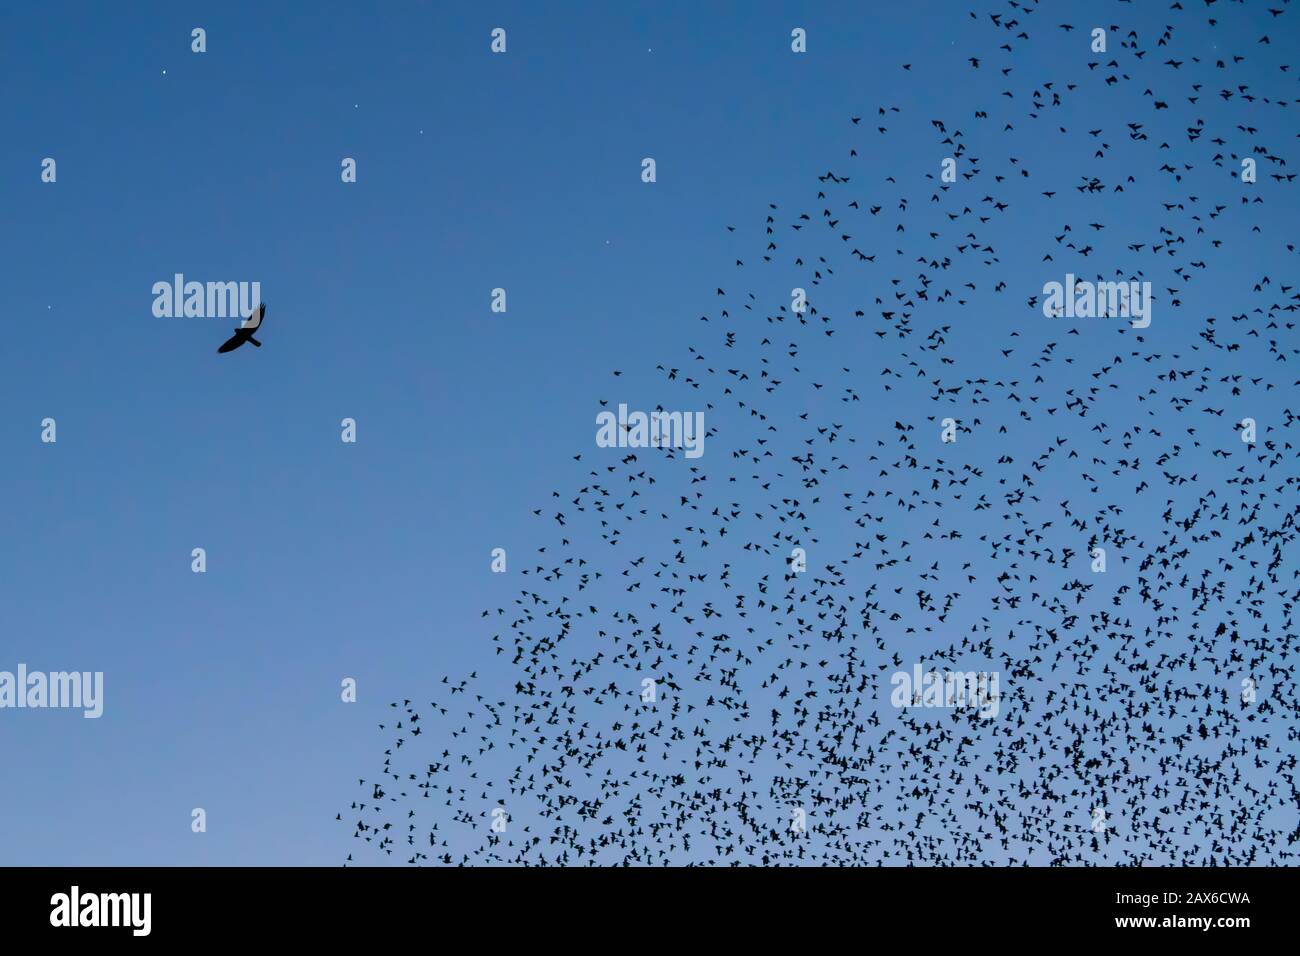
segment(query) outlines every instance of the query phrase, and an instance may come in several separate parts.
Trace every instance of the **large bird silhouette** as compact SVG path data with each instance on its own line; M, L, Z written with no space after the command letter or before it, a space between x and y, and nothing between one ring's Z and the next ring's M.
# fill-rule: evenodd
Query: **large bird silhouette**
M236 330L234 335L221 345L217 351L221 354L235 350L246 342L249 342L256 347L261 347L261 342L254 338L254 333L258 331L265 314L265 305L260 303Z

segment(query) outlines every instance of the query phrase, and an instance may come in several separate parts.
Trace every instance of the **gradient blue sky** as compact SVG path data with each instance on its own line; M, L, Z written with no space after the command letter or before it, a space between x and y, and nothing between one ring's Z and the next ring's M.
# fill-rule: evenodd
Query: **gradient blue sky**
M811 210L813 180L857 142L846 120L888 102L910 116L871 168L918 177L939 167L928 118L971 115L963 50L990 42L962 5L882 4L665 4L48 4L6 9L1 24L6 115L0 169L8 321L0 362L5 508L0 513L0 668L104 670L105 716L93 722L74 712L0 712L0 747L11 784L0 789L0 862L16 864L337 864L350 846L332 820L375 759L387 703L446 673L489 668L481 609L506 603L521 582L487 573L491 547L527 550L543 542L530 512L586 473L599 397L647 407L664 400L654 364L678 361L719 285L743 291L732 263L757 258L766 203ZM268 309L260 349L215 355L234 322L152 316L151 284L180 272L196 280L260 280ZM1255 274L1259 259L1211 290L1205 311L1233 312L1234 285ZM1047 42L1016 55L1022 74L1047 71L1060 51ZM1128 11L1148 34L1163 23L1163 10ZM809 30L809 55L789 55L789 29ZM509 54L489 55L492 27L509 30ZM339 703L341 677L358 679L360 702ZM58 445L38 441L43 417L58 419ZM209 833L190 833L190 808L206 808ZM659 182L640 183L641 157L656 157ZM494 286L508 289L508 314L488 311ZM358 420L358 444L339 442L341 418ZM359 183L340 183L342 157L356 157ZM972 350L999 345L986 328L970 330ZM58 160L58 183L38 181L44 156ZM191 548L207 549L208 573L190 573ZM190 53L192 27L207 29L208 53ZM1065 267L1025 276L1027 287L1063 277Z

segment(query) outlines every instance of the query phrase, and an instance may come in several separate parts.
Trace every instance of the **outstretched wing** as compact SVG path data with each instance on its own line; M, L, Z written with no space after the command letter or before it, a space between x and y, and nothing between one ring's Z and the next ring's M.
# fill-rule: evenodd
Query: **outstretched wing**
M247 340L247 336L241 334L237 331L234 335L219 347L218 353L227 353L237 348Z
M240 328L251 332L259 328L265 313L265 304L259 304L245 320L241 323Z

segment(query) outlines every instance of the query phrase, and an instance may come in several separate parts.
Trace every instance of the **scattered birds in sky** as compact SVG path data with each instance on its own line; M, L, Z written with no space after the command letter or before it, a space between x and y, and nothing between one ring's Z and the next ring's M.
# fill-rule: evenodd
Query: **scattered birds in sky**
M384 749L339 817L369 862L389 858L417 865L1020 865L1294 865L1300 833L1296 779L1297 523L1300 513L1295 206L1287 146L1297 138L1295 79L1264 37L1215 57L1191 33L1250 36L1262 8L1173 4L1155 36L1107 23L1108 52L1089 53L1092 20L1061 23L1059 6L1011 0L969 13L987 42L950 55L978 108L962 116L881 85L844 124L849 144L793 194L772 197L723 233L735 246L727 278L701 293L695 341L657 339L641 370L660 375L665 405L706 409L710 453L692 462L671 446L575 454L574 481L538 504L538 547L501 576L512 596L482 611L484 668L411 683L380 726ZM1043 315L1043 282L1069 274L1085 280L1151 282L1153 323ZM915 668L998 674L997 713L890 698L895 679ZM881 144L926 135L934 157L911 165ZM1021 57L1029 42L1054 44L1049 68ZM1258 161L1258 182L1242 182L1243 159ZM956 181L940 178L940 158L955 159ZM804 310L791 306L791 285L808 292Z

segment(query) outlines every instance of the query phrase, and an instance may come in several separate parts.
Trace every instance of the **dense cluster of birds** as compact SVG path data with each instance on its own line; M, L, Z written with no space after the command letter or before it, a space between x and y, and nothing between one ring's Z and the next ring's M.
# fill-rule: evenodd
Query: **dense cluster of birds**
M1293 176L1286 157L1300 101L1266 93L1296 80L1269 32L1291 30L1289 0L1257 5L1172 2L1164 30L1148 36L1088 14L1063 24L1055 4L1012 2L969 14L990 42L962 64L969 119L918 117L886 102L845 120L846 152L809 187L806 207L769 203L700 325L702 340L659 368L667 407L706 409L707 454L691 461L677 448L602 449L578 455L580 480L533 513L550 527L511 606L483 611L493 633L481 668L392 702L382 758L337 820L352 831L347 860L435 865L1211 865L1294 864L1300 833L1296 673L1297 535L1297 287L1258 264L1295 265ZM1151 282L1153 323L1044 316L1042 284L1065 277ZM999 711L894 705L889 679L919 661L929 668L998 673ZM935 147L921 170L887 158L891 136L922 131ZM1033 42L1062 44L1048 75L1020 76L1017 54ZM1093 26L1106 30L1108 53L1089 52ZM944 182L939 157L955 159L956 182ZM807 309L791 306L790 286L806 288ZM1257 162L1257 182L1242 181L1243 158Z

